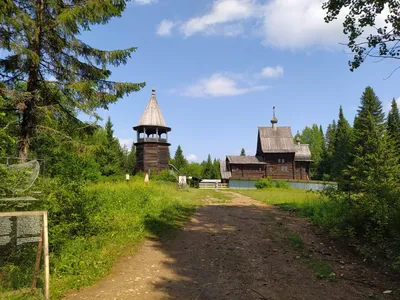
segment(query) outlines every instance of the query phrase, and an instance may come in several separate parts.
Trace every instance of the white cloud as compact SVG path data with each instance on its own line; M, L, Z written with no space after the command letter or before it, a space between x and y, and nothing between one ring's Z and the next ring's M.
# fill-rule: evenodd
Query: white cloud
M197 34L211 35L237 36L246 33L246 30L251 32L247 34L252 34L255 29L264 46L290 50L303 49L314 47L328 49L333 49L341 47L340 43L347 43L347 38L343 33L343 20L349 9L344 9L335 22L325 23L324 18L327 12L322 9L322 4L327 0L272 0L268 1L256 0L214 0L208 12L203 15L186 20L180 26L180 32L187 37ZM390 11L386 8L376 19L376 27L380 27L385 25L384 19ZM254 22L252 29L246 28L246 22L250 20ZM364 36L372 33L375 29L365 29Z
M256 91L260 91L264 90L269 87L265 85L253 86L248 85L245 87L239 87L237 81L229 76L228 74L214 73L208 78L204 78L200 80L194 84L184 89L181 95L189 97L215 97L232 96L241 95Z
M171 35L172 30L175 25L177 25L173 22L168 20L163 20L158 26L156 31L157 35L162 36L167 36Z
M250 18L254 14L255 4L255 0L215 0L210 11L206 14L200 17L196 17L188 20L181 27L181 32L186 36L190 36L199 33L210 34L219 32L226 35L238 35L238 26L235 30L229 29L221 29L216 28L220 25L235 21L241 21Z
M326 0L272 0L265 5L263 10L261 34L263 39L264 46L274 46L280 48L287 48L291 49L298 48L304 48L312 46L316 46L331 47L345 41L345 37L342 31L342 17L332 23L328 24L324 22L324 18L326 11L322 10L322 3Z
M140 5L146 5L156 3L159 1L157 0L135 0L135 4L136 3Z
M186 155L186 159L190 162L195 162L199 159L198 158L195 154L191 154L187 156Z
M277 67L266 67L262 69L261 74L263 77L272 78L282 77L284 73L284 69L279 65L275 66Z
M133 139L129 139L128 137L128 139L118 138L119 140L119 142L122 148L123 147L125 146L130 152L133 143L134 141Z

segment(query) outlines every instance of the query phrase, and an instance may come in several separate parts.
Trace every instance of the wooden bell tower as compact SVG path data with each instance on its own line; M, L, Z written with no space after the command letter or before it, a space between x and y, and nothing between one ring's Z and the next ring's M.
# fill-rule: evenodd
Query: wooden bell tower
M138 125L132 128L137 132L137 142L135 143L136 149L136 171L146 171L153 170L160 171L169 168L169 153L168 132L172 130L167 126L162 114L160 107L156 99L155 89L153 88L151 97L139 122Z

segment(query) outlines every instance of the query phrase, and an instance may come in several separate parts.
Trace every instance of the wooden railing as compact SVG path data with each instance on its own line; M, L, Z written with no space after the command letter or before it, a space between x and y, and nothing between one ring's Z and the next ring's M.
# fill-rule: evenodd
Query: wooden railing
M216 189L215 184L205 185L201 186L200 184L199 189ZM219 183L218 186L218 190L221 189L229 189L229 187L227 183Z
M167 143L167 139L159 138L139 138L137 141L138 143L143 142L158 142Z

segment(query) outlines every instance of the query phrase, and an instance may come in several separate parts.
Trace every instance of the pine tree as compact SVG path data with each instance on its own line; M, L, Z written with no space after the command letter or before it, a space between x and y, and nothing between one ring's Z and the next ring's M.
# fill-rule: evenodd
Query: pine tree
M397 153L399 157L400 155L400 115L396 100L394 99L393 98L391 105L391 109L389 112L387 120L387 130L390 138L394 145L394 146L397 150Z
M174 160L175 167L180 171L186 167L188 163L186 159L183 154L183 152L180 145L179 144L175 153Z
M331 175L334 180L341 181L348 181L348 178L344 176L343 172L347 167L350 161L352 148L352 129L347 121L344 116L342 106L340 106L339 115L334 143L333 147L334 151L332 155L332 162Z
M241 150L240 156L246 156L245 150L243 147Z
M220 173L220 165L219 161L215 158L213 161L213 177L211 178L215 179L219 179L221 178Z
M336 122L334 119L331 124L328 125L327 130L325 136L325 145L323 154L319 166L318 173L322 175L322 179L327 180L332 180L332 176L331 175L332 171L333 161L334 146L337 128Z
M39 112L59 107L63 113L72 116L78 110L91 115L96 115L96 108L107 109L109 104L114 103L119 99L130 93L141 89L145 83L127 83L110 81L111 71L106 67L110 65L114 67L127 63L128 59L136 49L134 47L122 50L104 51L92 47L77 38L84 30L90 30L93 25L107 23L111 18L120 16L126 7L126 0L82 1L48 1L44 0L28 1L7 0L2 2L0 13L0 49L5 49L8 55L0 60L0 80L6 84L9 91L19 82L26 82L26 88L24 92L16 93L12 100L18 103L22 113L22 119L20 136L18 148L20 158L25 160L28 156L30 141L36 130L40 121ZM60 95L64 95L64 101L60 102Z
M210 179L214 177L213 164L211 159L211 155L209 153L208 156L207 161L206 161L202 163L203 167L203 171L202 176L203 178L207 178Z
M98 160L100 165L101 171L103 175L108 176L113 175L119 173L124 170L125 166L125 157L123 153L122 149L117 138L114 137L113 125L109 117L105 125L105 139L100 141L100 150L98 154Z
M132 144L132 146L127 158L127 172L134 175L136 172L136 149L134 144Z
M384 130L384 115L381 102L370 87L367 87L361 98L361 104L354 122L354 147L352 155L352 160L347 171L352 181L351 188L354 191L366 191L371 184L372 176L377 169L382 169L391 159L386 158L392 150L387 143ZM379 176L391 176L391 174L382 174ZM378 180L376 177L374 180Z

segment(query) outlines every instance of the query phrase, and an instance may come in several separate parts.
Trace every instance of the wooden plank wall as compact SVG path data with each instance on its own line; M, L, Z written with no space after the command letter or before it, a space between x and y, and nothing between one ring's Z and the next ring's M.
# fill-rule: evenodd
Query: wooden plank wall
M296 162L295 165L296 165L295 172L295 179L304 180L308 180L310 179L309 174L309 162ZM307 176L308 174L308 178Z
M267 169L266 176L277 179L294 179L294 153L268 153L264 154L264 158L267 164ZM283 163L278 163L278 159L283 159L286 161ZM287 171L283 171L280 167L285 166L287 167Z
M259 164L261 165L257 165L235 164L230 164L231 170L231 179L244 179L242 178L258 180L258 179L266 177L265 176L265 165Z
M137 171L154 170L161 170L168 169L169 165L168 152L169 146L168 144L150 143L140 144L136 145L136 150L137 168L136 166Z

